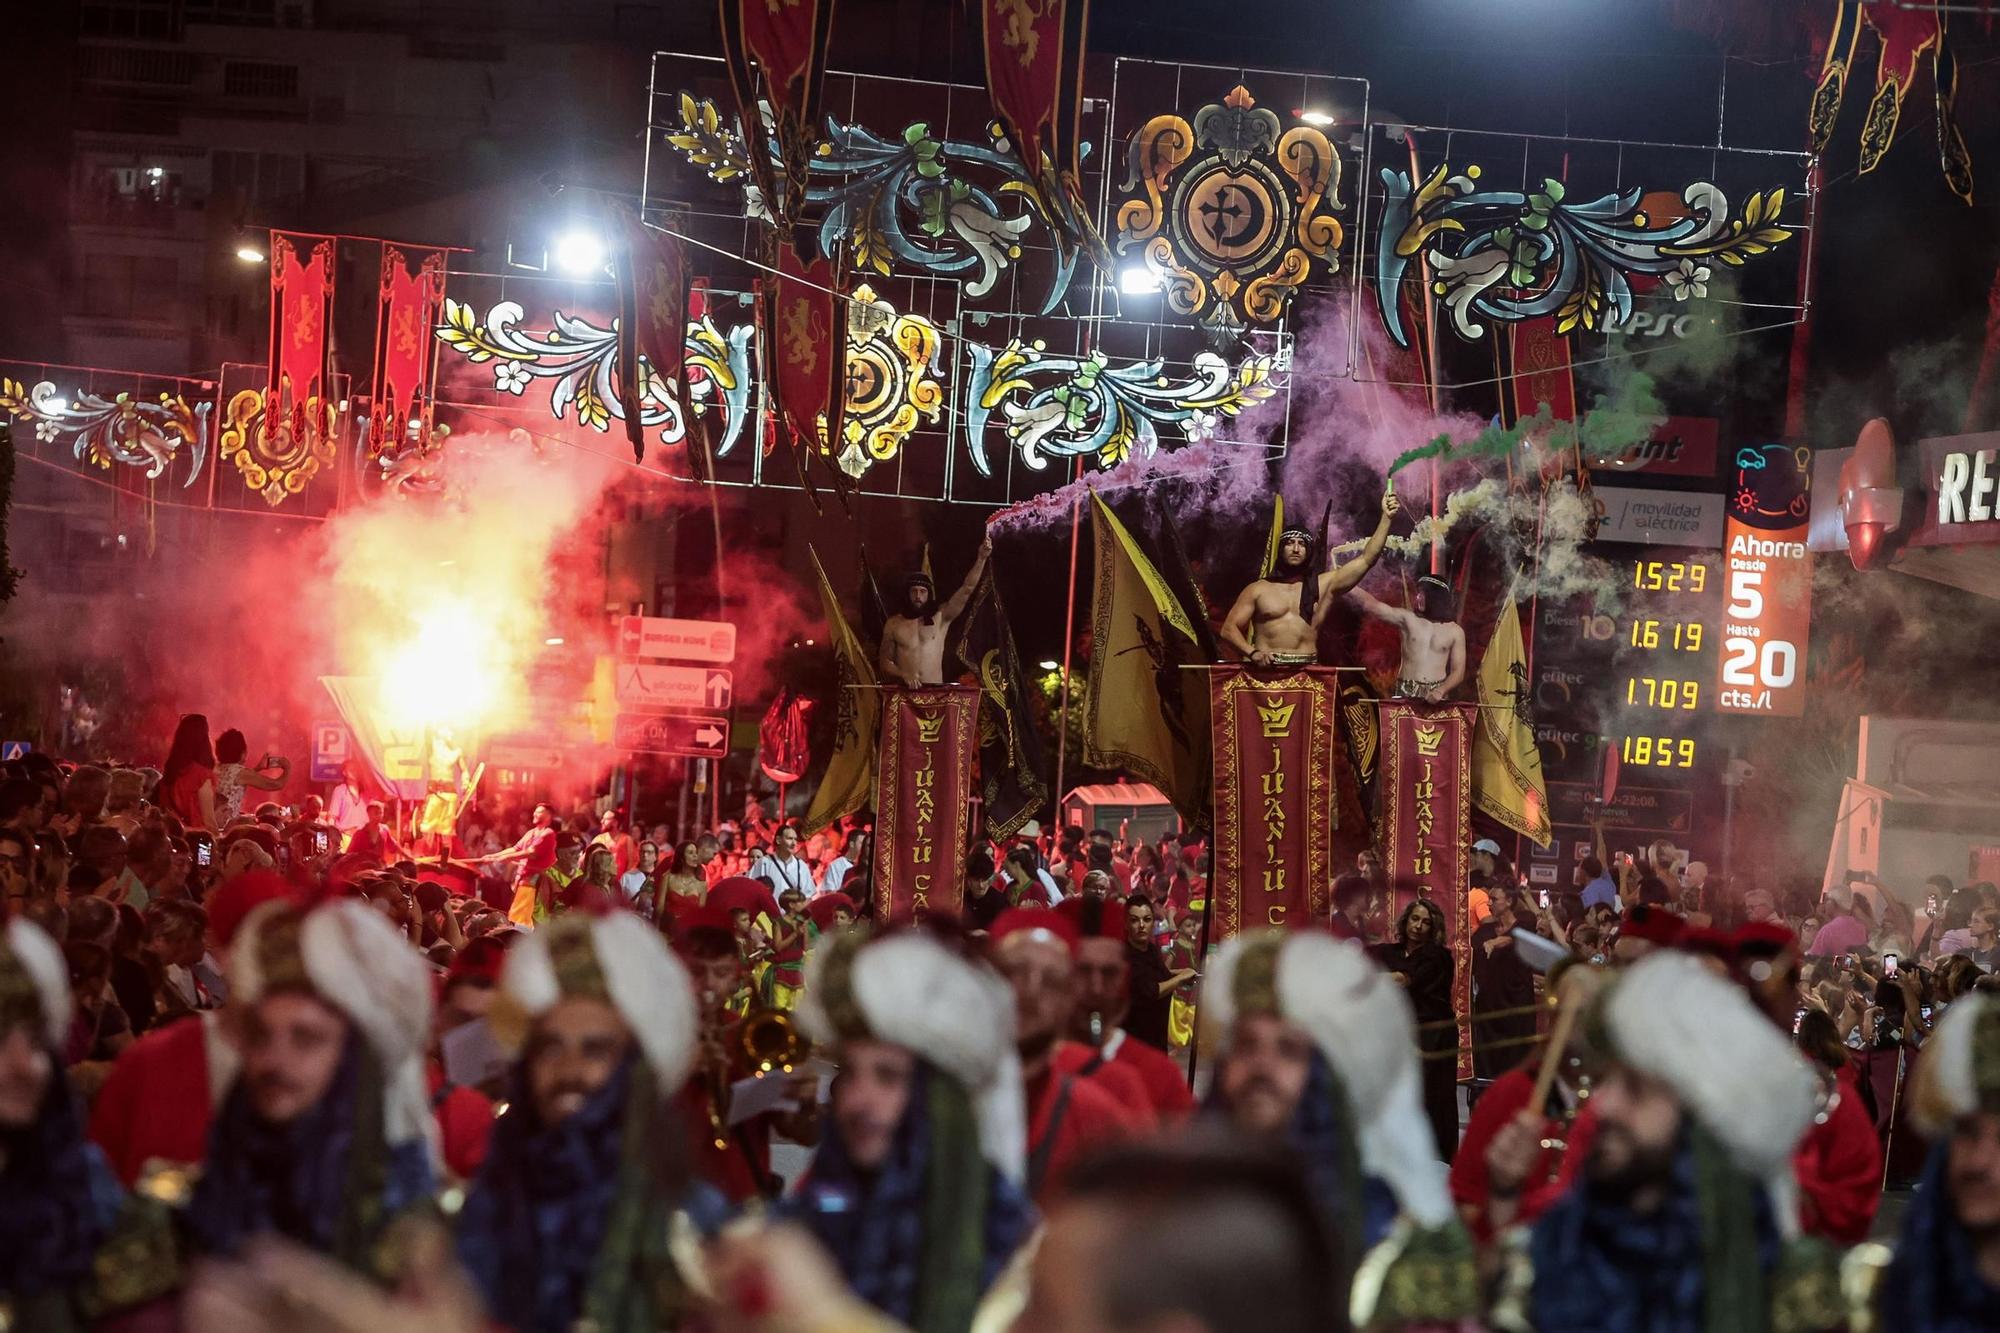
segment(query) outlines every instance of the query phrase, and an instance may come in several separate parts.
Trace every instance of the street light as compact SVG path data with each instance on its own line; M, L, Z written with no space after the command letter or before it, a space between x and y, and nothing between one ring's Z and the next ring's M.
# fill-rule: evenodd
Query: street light
M559 268L576 275L584 275L603 270L607 259L605 247L600 238L590 232L578 229L569 231L558 237L554 245L553 258Z
M1335 121L1335 117L1327 111L1315 109L1305 109L1297 112L1298 119L1309 125L1322 128L1333 125Z
M1038 664L1040 669L1044 671L1055 671L1060 669L1060 664L1052 660L1044 660Z
M1142 264L1132 264L1121 268L1118 279L1120 291L1125 294L1138 295L1158 292L1161 287L1160 278L1151 270Z
M235 255L240 261L253 264L265 262L266 256L263 251L254 246L246 244L238 247L235 251Z

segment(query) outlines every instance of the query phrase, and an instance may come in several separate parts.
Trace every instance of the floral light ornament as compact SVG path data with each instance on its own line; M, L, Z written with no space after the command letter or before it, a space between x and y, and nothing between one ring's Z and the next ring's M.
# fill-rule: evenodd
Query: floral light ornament
M494 367L495 390L518 396L522 394L530 380L531 376L525 365L514 361L499 361Z
M1708 293L1707 285L1713 274L1709 266L1696 264L1692 259L1682 258L1677 267L1663 276L1675 300L1684 302L1692 298L1705 298Z

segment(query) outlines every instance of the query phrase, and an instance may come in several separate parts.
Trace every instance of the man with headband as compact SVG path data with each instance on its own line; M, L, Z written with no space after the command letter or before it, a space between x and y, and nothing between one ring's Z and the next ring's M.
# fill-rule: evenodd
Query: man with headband
M888 616L884 625L877 662L878 675L885 682L898 682L911 687L943 684L945 640L953 622L964 612L992 553L990 534L982 539L974 564L960 588L940 606L930 574L916 571L905 580L904 603L899 613Z
M1318 538L1303 526L1288 526L1280 533L1271 569L1242 590L1220 628L1220 638L1255 666L1305 666L1317 663L1317 636L1336 597L1354 587L1380 557L1399 504L1392 490L1384 489L1378 523L1356 559L1325 571L1324 533Z
M808 1179L782 1207L827 1247L855 1294L916 1333L960 1333L971 1326L980 1301L1033 1228L1033 1210L1024 1192L1026 1117L1010 987L983 964L970 961L949 941L914 928L874 936L855 928L832 936L813 952L799 1017L820 1050L829 1051L839 1068L830 1097L831 1120Z
M1350 593L1364 614L1396 627L1401 637L1401 655L1395 696L1437 702L1448 698L1464 679L1467 653L1463 629L1455 621L1455 599L1449 584L1437 575L1425 574L1417 579L1413 608L1389 606L1358 587Z
M1342 1276L1353 1281L1352 1309L1356 1328L1451 1325L1476 1318L1481 1304L1470 1239L1459 1223L1423 1106L1413 1010L1405 993L1357 944L1317 932L1265 930L1234 936L1216 954L1206 982L1199 1019L1204 1046L1217 1057L1208 1110L1244 1138L1289 1150L1341 1252Z
M679 1257L722 1221L727 1206L715 1192L689 1183L678 1155L658 1150L680 1134L670 1107L694 1063L697 1040L695 1002L687 971L656 932L628 912L595 917L579 913L565 916L518 942L506 957L491 1022L520 1048L508 1113L498 1118L487 1162L467 1197L459 1220L458 1250L494 1319L523 1333L562 1333L584 1327L608 1330L673 1327L684 1312L688 1289Z

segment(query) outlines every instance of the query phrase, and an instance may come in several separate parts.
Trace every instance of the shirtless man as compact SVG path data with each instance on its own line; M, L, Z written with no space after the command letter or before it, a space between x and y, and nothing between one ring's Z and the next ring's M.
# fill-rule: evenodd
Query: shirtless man
M983 573L991 551L990 534L982 540L975 562L960 589L940 607L936 602L934 585L927 574L916 572L907 577L904 612L887 618L882 633L877 666L880 678L913 687L944 684L944 645L951 624L963 613Z
M1438 576L1426 574L1418 579L1415 595L1416 609L1388 606L1357 587L1350 593L1364 614L1395 626L1401 634L1401 659L1394 693L1397 697L1436 702L1446 699L1465 677L1466 643L1462 628L1454 620L1453 596L1449 585Z
M1399 504L1392 491L1385 489L1378 524L1357 558L1322 575L1313 574L1313 536L1303 527L1288 527L1280 535L1278 565L1270 577L1250 583L1239 596L1221 627L1221 638L1256 666L1297 666L1317 663L1317 636L1335 598L1358 583L1379 558ZM1316 589L1304 585L1317 578Z

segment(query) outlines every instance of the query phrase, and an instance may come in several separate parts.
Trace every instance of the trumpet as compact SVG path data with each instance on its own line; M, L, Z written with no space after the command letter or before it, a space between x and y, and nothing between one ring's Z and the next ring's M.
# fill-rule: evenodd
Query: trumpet
M774 1072L789 1074L811 1054L811 1043L788 1011L776 1008L753 1010L743 1018L737 1029L737 1053L742 1064L752 1076L761 1077Z

